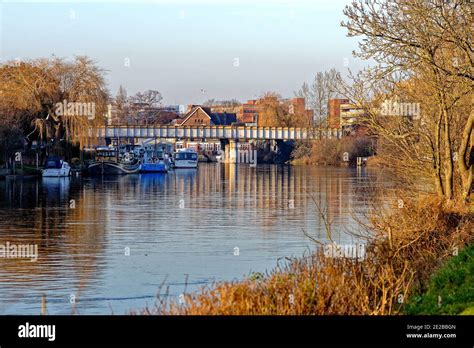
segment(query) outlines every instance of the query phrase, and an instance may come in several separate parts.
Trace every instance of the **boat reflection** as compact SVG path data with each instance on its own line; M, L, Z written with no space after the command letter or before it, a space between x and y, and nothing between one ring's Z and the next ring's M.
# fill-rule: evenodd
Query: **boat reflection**
M42 177L42 186L45 193L48 201L55 201L59 200L61 202L67 200L69 196L70 187L71 181L71 177Z

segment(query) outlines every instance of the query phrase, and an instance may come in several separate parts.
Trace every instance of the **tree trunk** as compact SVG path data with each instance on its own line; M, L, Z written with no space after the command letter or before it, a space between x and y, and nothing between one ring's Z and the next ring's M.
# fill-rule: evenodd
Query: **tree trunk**
M445 181L445 198L450 202L453 198L453 158L451 141L450 136L450 126L449 124L448 113L445 106L443 101L442 105L443 111L444 127L443 131L444 137L444 149Z
M464 129L459 149L458 164L461 175L462 183L462 198L464 202L469 201L471 192L472 191L474 172L474 110L472 110L469 117L468 121Z
M441 112L436 123L435 140L434 159L435 171L434 175L435 185L436 191L438 196L442 198L445 194L443 184L441 168L441 142L440 144L441 132L442 114Z

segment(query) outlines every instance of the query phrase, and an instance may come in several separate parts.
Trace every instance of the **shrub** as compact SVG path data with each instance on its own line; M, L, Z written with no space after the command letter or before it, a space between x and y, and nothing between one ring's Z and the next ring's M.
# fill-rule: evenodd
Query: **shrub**
M291 156L298 162L307 164L328 165L339 165L345 162L344 157L344 153L348 153L348 164L355 165L357 157L366 157L374 155L373 142L371 138L361 136L359 137L347 137L340 139L335 138L314 140L315 141L298 142Z

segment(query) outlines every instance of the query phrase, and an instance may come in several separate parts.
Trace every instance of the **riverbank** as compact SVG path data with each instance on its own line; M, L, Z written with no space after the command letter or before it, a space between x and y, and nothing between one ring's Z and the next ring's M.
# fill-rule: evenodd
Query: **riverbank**
M456 315L461 314L470 315L474 315L474 245L470 245L459 252L459 254L448 261L434 274L430 280L426 291L413 294L404 312L410 315Z
M142 309L141 314L208 315L275 315L279 314L314 315L384 315L403 314L408 299L427 288L431 277L448 259L452 258L455 250L462 250L468 246L472 249L474 225L474 214L465 208L447 208L432 196L412 204L408 203L391 214L372 217L369 231L374 237L367 245L365 258L361 260L328 257L322 249L307 257L295 259L263 275L251 277L241 281L217 283L196 293L187 294L178 301L169 303L161 298L158 307Z
M23 168L19 168L14 171L5 169L0 169L0 180L10 179L21 178L33 178L41 176L41 170L33 166L23 166Z
M354 137L347 137L339 139L321 139L308 142L301 142L297 143L292 155L291 165L307 165L330 166L353 166L357 165L357 157L368 158L362 165L373 165L377 162L370 158L375 155L375 140L369 137L363 136L358 136Z

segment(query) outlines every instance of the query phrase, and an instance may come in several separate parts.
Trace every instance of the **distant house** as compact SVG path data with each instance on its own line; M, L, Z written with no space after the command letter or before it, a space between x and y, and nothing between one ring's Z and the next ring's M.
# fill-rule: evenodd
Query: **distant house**
M286 101L287 106L288 105L289 112L292 116L293 115L297 114L305 117L307 121L307 125L313 125L314 119L314 110L308 109L306 109L306 107L305 98L293 98L291 99Z
M261 108L260 107L257 100L248 100L247 103L242 104L239 108L237 114L237 118L239 122L239 123L246 124L257 124L258 116L259 113Z
M370 133L364 122L364 118L366 117L366 112L362 107L352 102L348 99L337 98L335 99L329 99L328 108L329 113L328 118L330 128L335 128L342 129L343 133L347 135L369 135Z
M181 126L224 126L231 125L237 121L236 113L212 113L210 108L197 105L192 105L187 113L181 120L177 119L174 120L175 124L179 124Z
M199 105L190 105L185 116L173 120L172 124L179 126L227 126L235 124L237 120L236 114L225 112L220 113L212 112L210 108ZM185 148L193 148L201 154L210 154L220 150L221 145L219 139L185 139L176 141L176 149Z
M183 120L182 118L176 118L172 120L171 121L169 124L170 125L179 126Z
M350 128L355 126L360 125L361 121L365 115L365 110L359 106L354 103L344 103L340 105L340 126L343 128Z
M349 99L337 98L332 98L334 99L329 99L328 106L328 122L329 128L341 128L341 105L346 104L350 104L350 100Z

